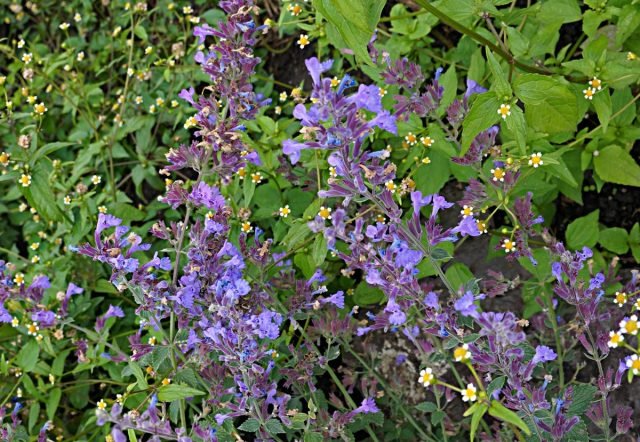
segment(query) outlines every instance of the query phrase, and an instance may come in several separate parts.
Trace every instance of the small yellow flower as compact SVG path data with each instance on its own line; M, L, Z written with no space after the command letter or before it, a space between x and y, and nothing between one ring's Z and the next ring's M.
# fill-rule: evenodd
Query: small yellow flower
M509 253L515 250L515 242L509 239L504 239L503 244L501 245L504 249L506 253Z
M298 4L292 4L290 5L289 5L288 9L291 13L294 16L298 16L302 11L302 7Z
M150 55L153 51L153 47L151 46L147 46L144 51L145 55Z
M194 117L196 116L192 116L187 119L184 125L185 130L186 129L189 129L196 126L197 124L197 119Z
M330 177L334 178L337 177L337 171L335 167L331 166L330 168L329 166L329 173Z
M640 360L637 354L635 354L626 360L626 366L632 371L634 375L639 375L640 373Z
M91 182L95 185L97 185L101 183L101 177L97 175L93 175L91 178Z
M79 62L84 60L85 56L85 55L84 51L80 51L77 55L76 58Z
M511 108L509 104L501 104L500 108L497 111L497 113L502 117L500 118L505 119L508 118L506 117L511 115L510 108Z
M183 14L188 15L193 13L193 8L190 6L184 6L182 9Z
M487 225L485 221L478 220L477 223L477 227L479 232L482 233L486 233L488 232L487 227Z
M336 87L340 84L340 80L338 78L334 76L331 80L331 87Z
M424 164L427 165L431 163L430 157L426 156L420 161Z
M148 110L150 114L155 114L156 110L156 105L152 105L154 104L150 105Z
M621 332L610 331L609 336L608 347L613 348L617 348L624 340L624 336Z
M623 319L619 324L620 329L620 333L626 334L637 335L639 327L638 321L638 317L636 315L632 315L629 319Z
M332 210L333 209L322 206L321 206L319 211L318 214L323 220L332 219L332 215L331 214Z
M263 178L262 174L260 172L256 172L256 173L251 174L251 178L253 183L258 184L262 182L262 178Z
M19 178L19 182L22 186L23 187L29 187L31 183L31 176L27 174L22 174L20 180Z
M394 193L395 193L396 189L396 185L395 184L392 180L388 180L385 184L385 187L389 192Z
M385 215L379 214L376 217L376 222L378 223L385 224L386 222L386 220L384 216Z
M3 152L1 153L0 154L0 163L2 166L7 167L9 164L10 156L12 155L9 153Z
M602 82L597 77L593 77L589 82L589 84L593 90L598 90L598 91L602 89Z
M473 384L469 383L466 388L462 392L462 400L465 402L475 402L477 399L477 390L475 386Z
M171 383L171 379L169 378L164 378L161 383L162 383L163 386L166 386L170 384Z
M13 317L11 323L14 328L18 327L20 322L19 323L19 319L17 317Z
M34 264L38 264L36 263L40 262L40 257L38 255L34 255L31 259L31 262Z
M528 162L529 165L535 168L537 168L545 163L543 162L542 158L542 154L541 151L536 153L532 154Z
M50 373L48 377L49 381L52 385L55 383L55 377L54 375Z
M70 24L66 22L64 22L60 24L59 27L61 30L66 31L70 26Z
M617 292L615 293L614 302L620 307L622 307L627 301L627 294L624 292Z
M75 22L80 22L82 20L82 16L78 13L75 13L73 18Z
M473 216L473 207L465 205L464 205L462 210L461 211L462 216L463 214L463 218L470 217L468 216Z
M44 104L42 101L41 103L37 104L34 105L34 110L37 115L41 116L45 114L48 110L48 109Z
M405 140L409 145L413 146L417 143L417 139L416 135L411 132L410 132L405 136Z
M582 91L585 99L592 100L593 98L594 93L595 95L596 90L590 87Z
M462 362L464 363L468 362L471 358L471 353L469 350L469 345L465 343L461 346L456 348L454 351L454 358L456 362Z
M148 342L150 346L155 346L157 340L156 337L152 336L150 338L149 336Z
M32 322L27 328L28 335L32 336L36 336L38 334L39 328L37 322Z
M434 384L436 380L434 375L433 374L432 368L426 368L421 370L418 382L424 386L424 387L428 387L433 384Z
M103 400L105 399L101 399L97 404L98 409L103 410L105 410L107 407L107 403Z
M279 213L280 217L287 218L291 211L288 204L287 206L282 207L279 209Z
M634 307L635 309L640 311L640 299L639 299L635 301Z
M494 182L501 181L499 182L504 182L505 173L504 169L497 167L499 168L489 170L493 176L493 180Z
M288 96L287 92L285 91L284 91L279 94L279 100L282 102L286 101Z
M250 233L253 229L250 222L246 221L241 224L241 231L244 233Z
M33 56L32 53L26 53L22 55L21 59L25 64L29 64L33 60Z
M245 177L247 173L245 167L240 167L237 171L236 173L238 176L240 180L244 180Z
M32 105L36 102L37 98L37 96L28 96L27 99L28 104Z
M157 106L161 107L162 106L165 104L165 100L161 97L157 97L155 101Z
M421 143L426 147L430 147L433 145L434 141L431 137L427 136L420 138Z
M384 88L380 87L379 90L379 95L381 98L387 95L388 91Z
M629 61L633 61L637 59L637 54L636 54L633 52L627 52L627 60Z
M275 106L274 111L276 115L280 115L282 112L282 107L280 106Z
M40 243L39 242L35 242L30 245L30 247L33 251L34 249L34 251L39 249L40 245Z
M101 213L106 214L108 210L107 207L103 205L98 207L98 211Z
M298 46L299 44L300 49L304 49L305 47L306 46L310 44L310 41L308 35L304 34L302 34L297 41Z
M63 201L65 205L70 205L71 203L71 198L68 194L67 196L65 196Z

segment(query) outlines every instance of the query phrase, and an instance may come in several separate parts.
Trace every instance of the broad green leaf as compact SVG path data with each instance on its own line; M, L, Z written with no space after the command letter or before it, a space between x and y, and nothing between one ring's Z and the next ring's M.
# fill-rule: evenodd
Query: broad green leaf
M292 249L304 241L311 233L311 231L308 226L306 222L300 222L292 225L287 234L282 240L282 243Z
M48 394L47 402L46 407L47 416L49 420L53 420L53 419L58 408L59 403L62 395L62 390L58 387L54 387Z
M146 390L148 388L148 384L141 368L137 362L130 361L128 365L128 372L136 378L137 384L138 389L142 390ZM125 371L123 374L127 373Z
M440 109L445 109L454 101L457 91L457 78L456 74L455 65L451 65L440 77L438 81L440 85L444 88L444 90L440 104Z
M325 260L327 252L327 244L324 235L320 234L321 235L317 235L314 241L312 249L312 257L316 267L319 267Z
M578 113L577 98L575 94L568 86L556 79L546 76L535 74L525 74L518 77L513 84L514 93L525 105L525 116L527 121L532 128L540 132L551 134L562 132L574 132L578 122Z
M39 148L31 157L29 162L32 167L39 159L52 153L58 150L76 144L69 142L53 142L45 145Z
M436 404L432 402L423 402L417 405L416 404L416 409L423 412L430 413L434 411L438 408Z
M16 360L16 365L21 368L24 372L31 372L35 367L38 361L40 350L40 348L38 343L34 338L24 345L17 355Z
M602 229L599 233L599 242L601 246L608 250L618 254L624 254L628 252L629 248L629 236L626 230L618 227Z
M496 418L505 422L510 423L516 426L522 430L526 435L531 435L531 431L524 421L513 411L507 408L498 401L493 400L491 403L488 410L490 415Z
M383 8L385 4L385 0L351 0L347 2L340 0L314 0L313 5L322 15L328 22L334 26L350 50L353 51L358 59L372 65L372 63L368 53L367 46L377 26ZM340 47L336 49L346 49Z
M596 210L585 216L578 218L569 224L566 231L566 237L567 245L572 249L578 249L584 247L593 247L598 240L599 232L598 222L599 216L599 210Z
M170 385L161 386L158 390L158 400L165 402L169 402L190 397L204 395L205 393L199 390L190 387L186 385L176 384L168 384Z
M266 421L265 426L267 430L270 434L275 435L273 434L285 433L285 431L282 425L279 420L273 418Z
M238 427L238 430L251 433L256 432L260 427L260 421L254 418L250 418L246 420Z
M462 154L466 153L475 137L481 132L487 129L498 122L500 118L498 111L501 103L496 96L494 92L487 92L482 94L476 95L474 101L472 102L470 110L463 123L462 146Z
M448 181L450 177L450 169L449 165L450 161L443 152L433 149L428 152L429 159L432 161L428 164L420 164L416 167L415 172L413 177L416 185L416 189L427 195L436 193L440 191Z
M514 105L510 108L511 114L505 120L506 125L511 134L514 138L521 154L526 155L527 151L526 147L527 135L527 128L523 112L519 107Z
M474 275L464 263L456 262L449 266L446 271L445 275L455 290L457 290L461 287L466 285L470 281L474 279Z
M574 385L573 392L573 400L566 413L570 416L580 416L589 408L593 400L597 390L597 387L593 385L583 384Z
M371 286L365 282L361 282L356 288L354 294L354 302L359 305L369 305L376 304L380 302L384 299L384 294L380 289Z
M501 99L508 101L512 94L512 89L502 68L492 52L487 47L486 52L488 65L493 77L493 81L491 87Z
M28 421L28 425L29 431L32 431L37 422L38 421L41 407L39 402L34 402L31 406L29 412Z
M619 15L619 19L617 23L616 42L616 46L621 46L636 30L640 25L640 4L631 2L623 7Z
M636 263L640 263L640 223L635 223L630 232L629 237L629 242L631 249L633 255Z
M596 93L592 101L604 133L606 133L612 113L612 107L611 98L607 89L605 89Z
M43 162L36 163L31 171L31 184L28 188L20 186L20 189L31 206L36 209L39 214L47 221L61 221L63 218L63 213L57 204L49 180L49 173L44 167Z
M606 147L598 152L598 156L594 155L594 162L595 170L599 177L604 181L619 184L640 187L640 167L629 153L621 147L614 145Z

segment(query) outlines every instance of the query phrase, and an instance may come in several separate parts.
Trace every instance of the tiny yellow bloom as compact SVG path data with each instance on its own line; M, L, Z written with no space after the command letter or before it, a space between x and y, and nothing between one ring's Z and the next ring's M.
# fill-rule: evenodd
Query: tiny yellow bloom
M471 358L471 353L469 350L469 345L465 343L461 346L456 348L454 351L454 358L456 362L464 362L462 363L468 362Z
M633 53L635 52L627 52L627 60L629 61L633 61L637 59L637 54Z
M427 136L420 138L421 143L426 147L430 147L433 145L434 141L431 137Z
M405 136L405 140L409 145L413 146L417 143L417 139L416 135L411 132L410 132Z
M624 340L624 336L621 332L610 331L609 336L608 347L613 348L617 348Z
M71 198L68 194L67 196L65 196L63 201L65 205L70 205L71 203Z
M598 90L598 91L602 89L602 82L597 77L593 77L589 82L589 84L593 90Z
M244 233L250 233L253 229L250 222L246 221L241 223L241 231Z
M462 210L461 211L462 216L463 214L463 218L470 217L468 216L473 216L473 207L465 205L464 205Z
M434 384L436 380L434 375L433 374L432 368L429 367L421 370L418 382L424 386L424 387L428 387L433 384Z
M502 117L500 118L506 119L508 115L509 116L511 115L510 108L511 108L509 104L501 104L500 108L497 111L497 113Z
M11 323L14 328L18 327L20 322L19 323L19 319L17 317L13 317Z
M462 392L462 400L465 402L475 402L477 399L477 388L471 383L469 383L466 388Z
M487 227L487 225L485 221L478 220L477 223L477 227L479 232L482 233L486 233L488 232Z
M379 95L381 98L387 95L388 91L384 88L380 87L379 90Z
M162 385L165 386L169 385L171 383L171 379L169 378L164 378L162 381Z
M426 156L421 160L422 163L426 165L431 163L430 157Z
M20 180L19 178L19 182L22 186L23 187L29 187L31 183L31 176L27 174L22 174Z
M620 331L621 333L625 334L625 333L633 335L637 335L639 327L638 321L638 317L636 315L632 315L629 319L624 319L619 323Z
M515 242L509 239L504 239L503 244L501 245L504 249L506 253L509 253L515 250Z
M528 162L529 165L535 168L537 168L545 163L543 162L542 158L542 154L541 151L536 153L532 154Z
M145 55L150 55L153 51L153 47L151 46L147 46L144 51Z
M627 294L624 292L617 292L615 293L614 302L620 307L622 307L627 301Z
M630 357L631 358L627 358L626 362L626 366L632 371L634 375L636 375L640 374L640 360L637 354L635 354Z
M493 176L493 181L498 182L496 181L504 182L505 173L504 169L497 167L499 168L489 170Z
M287 218L291 211L288 204L283 207L280 207L279 212L280 217Z
M98 409L103 410L105 410L107 407L107 403L103 400L105 399L101 399L97 404Z
M101 183L101 177L97 175L93 175L91 178L91 182L95 185L97 185Z
M291 13L294 16L298 16L302 11L302 7L298 4L291 4L293 5L289 5L288 9Z
M48 110L48 109L44 104L42 101L41 103L37 104L34 105L34 112L40 116L44 115Z
M184 126L185 129L189 129L196 126L197 124L197 120L194 115L193 117L190 117L185 121Z
M28 104L32 105L36 102L37 98L37 96L28 96L27 99Z
M288 96L287 92L285 91L284 91L279 94L279 100L282 102L286 101Z
M593 98L594 93L595 95L596 90L590 87L582 91L585 99L592 100Z
M328 220L332 219L332 215L331 214L332 210L331 208L327 208L323 206L321 206L319 211L318 214L321 218L325 220L330 219Z
M9 162L11 154L6 152L2 152L1 154L0 152L0 164L5 167L9 166Z
M304 49L305 47L306 46L310 44L310 41L308 35L304 34L302 34L297 41L298 46L299 44L300 49Z
M107 207L103 205L98 207L98 211L101 213L106 214L108 210Z
M29 64L33 60L33 56L32 53L26 53L22 55L21 59L25 64Z
M73 18L75 22L80 22L82 20L82 16L78 13L75 13Z
M240 180L244 180L245 177L247 173L245 167L240 167L237 171L236 173L238 176Z
M388 180L385 184L385 187L389 192L394 193L395 193L396 189L396 185L395 184L392 180Z
M640 310L640 299L639 299L635 302L634 306L636 310Z
M155 346L156 342L156 337L152 336L150 338L149 336L148 342L150 346Z
M64 31L67 30L70 26L70 24L66 22L64 22L59 25L59 28Z
M340 80L338 78L334 76L331 80L331 87L336 87L340 84Z
M38 255L34 255L31 259L31 262L34 264L38 264L36 263L40 262L40 257Z
M40 243L39 242L35 242L30 245L30 247L33 251L34 249L34 251L39 249L40 245Z
M337 177L337 171L335 167L331 166L330 168L329 166L329 173L330 177L334 178Z
M161 97L157 97L155 101L157 106L161 107L162 106L165 104L165 100Z
M262 178L263 178L262 174L260 172L256 172L256 173L251 174L252 182L256 184L258 184L262 182Z
M27 328L28 335L35 336L38 334L39 328L37 322L32 322Z

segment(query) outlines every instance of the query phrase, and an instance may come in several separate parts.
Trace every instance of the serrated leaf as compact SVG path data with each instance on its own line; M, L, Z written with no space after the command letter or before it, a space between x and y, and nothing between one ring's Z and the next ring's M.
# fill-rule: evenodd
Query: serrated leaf
M491 86L491 90L494 90L499 97L506 101L512 96L512 89L502 68L492 52L487 47L486 54L489 68L493 76L493 82Z
M568 416L580 416L590 407L596 393L597 389L594 385L579 384L574 386L573 391L573 399L567 411Z
M312 258L314 263L316 267L319 267L325 260L327 252L327 244L323 234L319 234L321 235L317 235L314 241L312 249Z
M178 384L170 384L162 386L158 389L158 398L160 401L167 402L183 399L190 397L204 395L205 393L199 390L190 387L186 385Z
M267 430L271 435L276 434L285 433L285 431L280 421L272 418L266 421L265 426Z
M603 133L606 133L612 113L612 105L611 98L609 94L609 90L604 90L596 93L592 100L594 106L599 120L602 127Z
M526 145L527 137L527 128L523 111L519 107L514 105L510 108L511 114L505 119L505 123L509 131L515 140L520 152L523 156L527 153Z
M246 420L238 427L238 430L242 430L241 431L253 433L257 431L260 427L260 421L254 418L250 418Z
M594 155L594 165L597 175L604 181L619 184L640 187L640 167L629 153L621 147L614 145L610 145L599 151L597 156Z

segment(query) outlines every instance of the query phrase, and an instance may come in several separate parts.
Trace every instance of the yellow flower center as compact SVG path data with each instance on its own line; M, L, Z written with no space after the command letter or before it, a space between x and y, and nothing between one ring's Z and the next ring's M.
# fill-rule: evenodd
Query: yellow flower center
M457 361L465 362L464 361L468 360L468 350L463 347L457 347L454 351L454 359Z
M626 303L627 299L626 293L621 293L617 292L616 294L615 301L617 304L621 305Z
M493 174L494 178L499 180L504 178L505 174L505 172L503 169L499 168L498 168L494 170Z
M416 143L417 139L416 135L415 135L412 133L408 133L405 137L405 139L408 143L412 145Z
M422 144L427 147L429 147L433 144L433 140L431 137L427 136L421 139Z
M616 345L622 342L622 335L618 333L614 333L610 338L610 342L613 344L617 344Z
M326 219L330 218L331 214L331 208L329 208L321 207L319 211L319 216L324 219Z
M631 369L636 370L640 370L640 359L636 359L638 360L632 360Z
M638 329L638 321L629 319L625 324L624 328L627 333L632 334L637 333Z

